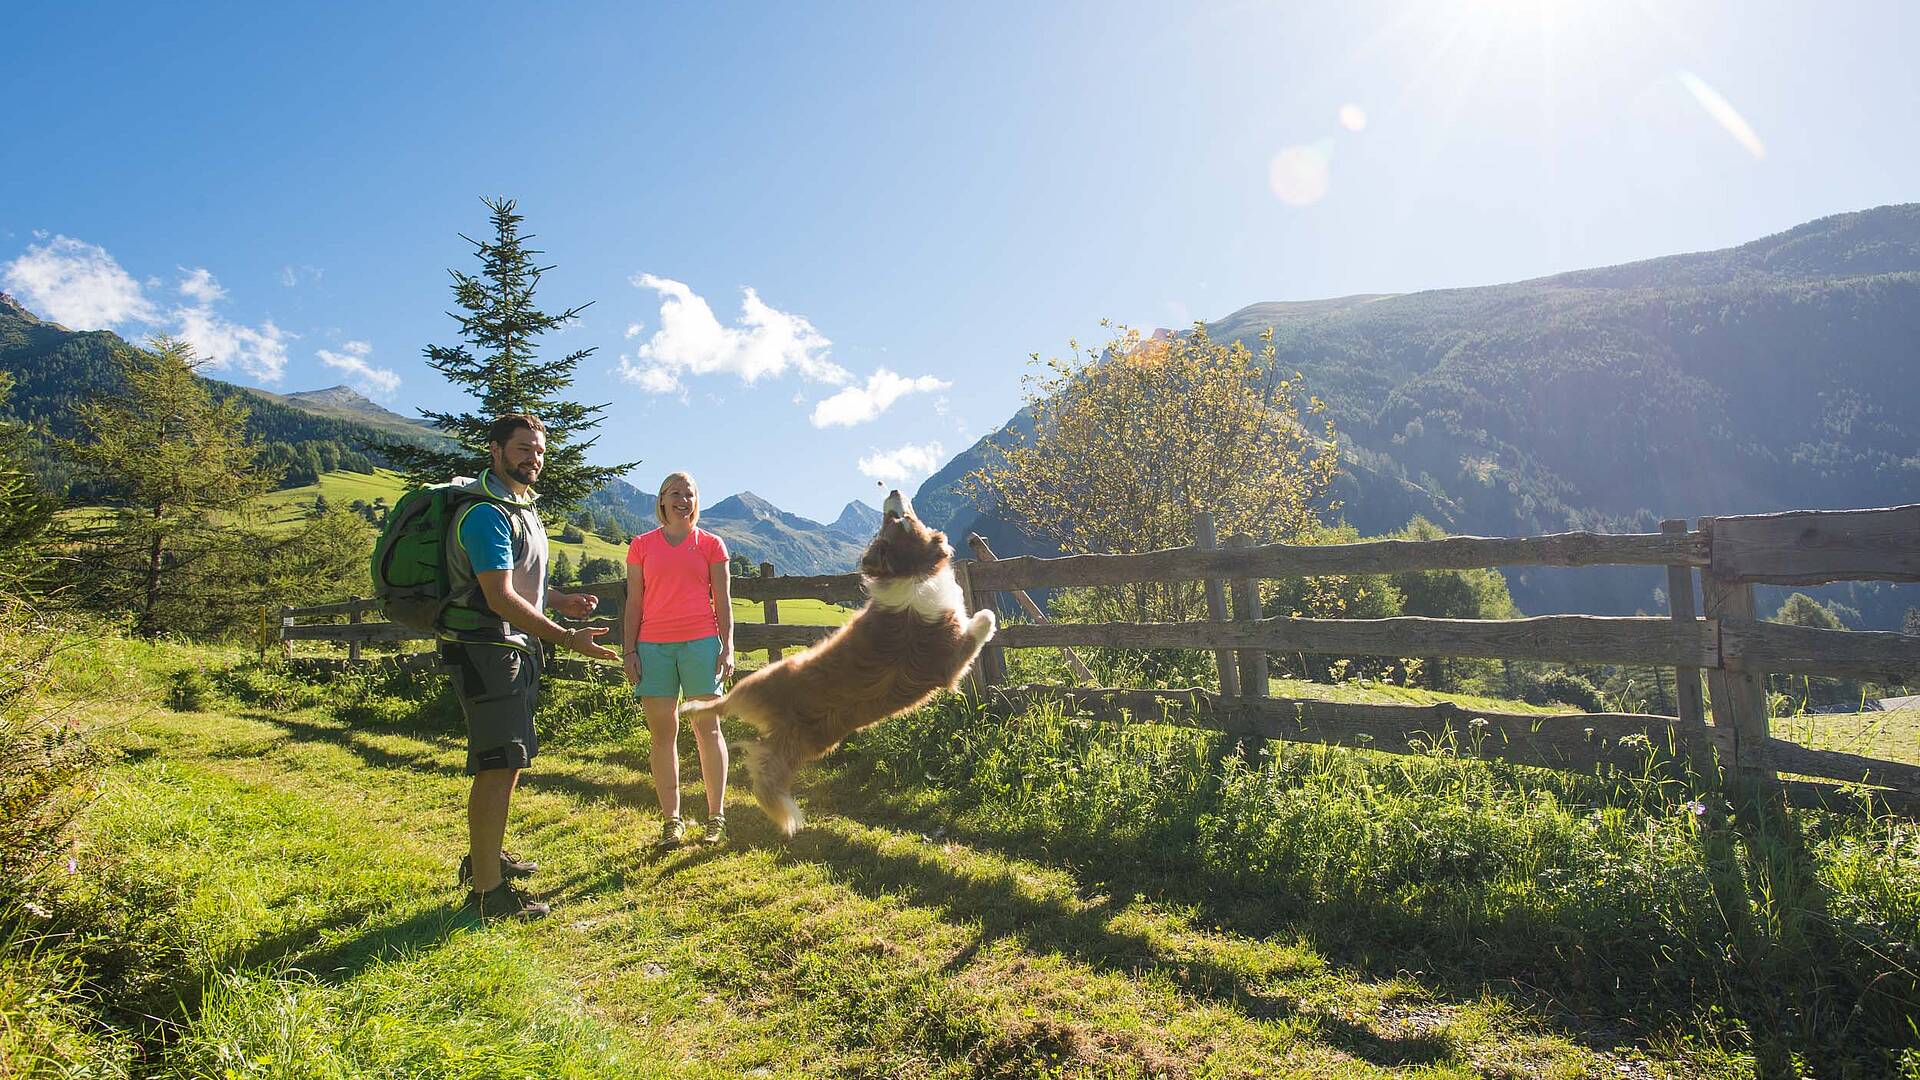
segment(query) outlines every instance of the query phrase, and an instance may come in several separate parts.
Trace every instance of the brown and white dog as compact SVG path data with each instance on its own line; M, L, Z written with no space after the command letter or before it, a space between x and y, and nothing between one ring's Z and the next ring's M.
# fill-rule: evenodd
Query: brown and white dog
M715 713L747 721L763 736L746 749L755 799L780 830L791 837L802 824L802 814L790 791L796 769L827 754L852 733L918 706L942 688L954 690L997 626L993 612L985 609L968 618L951 563L953 552L944 535L923 525L897 489L886 498L880 531L864 554L860 568L870 601L846 624L817 645L745 676L723 698L682 704L681 716Z

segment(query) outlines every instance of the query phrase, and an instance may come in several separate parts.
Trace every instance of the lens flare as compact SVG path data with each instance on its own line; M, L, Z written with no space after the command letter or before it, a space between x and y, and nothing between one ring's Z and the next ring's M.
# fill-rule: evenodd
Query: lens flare
M1338 113L1339 122L1344 129L1353 132L1360 132L1366 128L1368 121L1367 113L1360 105L1353 103L1348 103L1341 106Z
M1298 207L1309 206L1324 197L1330 185L1329 152L1320 146L1296 145L1282 148L1272 159L1269 169L1269 184L1275 195L1285 203Z
M1764 159L1766 155L1765 146L1753 128L1725 97L1695 74L1682 70L1676 76L1705 111L1756 159Z

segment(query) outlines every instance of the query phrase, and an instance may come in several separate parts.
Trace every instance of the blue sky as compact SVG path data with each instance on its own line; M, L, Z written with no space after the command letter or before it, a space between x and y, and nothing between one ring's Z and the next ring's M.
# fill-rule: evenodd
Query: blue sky
M1410 0L1332 4L748 5L744 4L16 5L0 48L7 121L0 152L0 285L49 317L131 336L183 332L216 360L210 374L286 392L349 382L396 411L466 406L420 359L425 345L454 343L446 269L474 265L458 235L484 229L483 193L514 196L555 268L539 292L547 308L595 302L550 348L597 347L575 384L581 398L612 403L596 458L643 461L631 478L647 491L670 469L691 469L710 501L748 488L795 512L829 521L849 498L877 503L881 482L908 488L1018 409L1028 356L1099 338L1102 317L1148 329L1219 317L1252 302L1483 284L1743 242L1827 214L1920 198L1919 4L1658 3L1653 0Z

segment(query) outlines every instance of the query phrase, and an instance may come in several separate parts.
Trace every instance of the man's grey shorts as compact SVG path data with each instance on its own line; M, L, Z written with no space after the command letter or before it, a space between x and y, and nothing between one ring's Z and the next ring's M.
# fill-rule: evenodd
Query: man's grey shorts
M439 657L448 670L466 720L468 739L466 775L488 770L525 768L539 751L533 716L539 700L539 655L512 646L483 643L442 642Z

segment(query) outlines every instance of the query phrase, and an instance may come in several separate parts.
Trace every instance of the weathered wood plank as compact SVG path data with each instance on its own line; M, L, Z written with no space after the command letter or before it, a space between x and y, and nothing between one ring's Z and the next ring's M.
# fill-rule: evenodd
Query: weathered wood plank
M1709 672L1714 725L1732 734L1734 752L1731 760L1745 781L1771 781L1775 779L1761 752L1769 738L1769 719L1765 687L1765 669L1729 657L1728 641L1738 644L1742 633L1754 629L1754 586L1709 574L1704 580L1704 607L1710 625L1718 625L1721 664ZM1717 535L1715 521L1702 518L1702 527L1712 536Z
M1217 667L1220 693L1227 697L1237 697L1240 693L1239 673L1233 650L1217 649L1214 653ZM1207 578L1204 587L1209 620L1218 623L1229 619L1225 582L1218 578ZM1195 519L1196 548L1203 551L1213 551L1218 547L1215 523L1211 512L1200 512Z
M955 560L953 565L956 581L961 593L965 614L970 617L976 610L976 594L971 585L970 576L971 560ZM977 699L983 698L988 685L985 678L983 662L977 657L964 676L967 692Z
M1320 701L1294 698L1222 699L1203 689L1145 691L1028 685L994 690L995 699L1015 709L1055 700L1103 721L1153 722L1279 740L1314 742L1394 753L1445 753L1555 769L1587 770L1603 763L1630 769L1642 767L1653 752L1694 760L1698 767L1710 767L1714 754L1731 750L1719 733L1704 724L1686 725L1672 717L1637 714L1510 714L1468 710L1450 703L1403 705Z
M1044 623L1050 620L1025 590L1014 590L1011 594L1016 602L1034 623ZM987 539L976 534L969 537L969 543L977 562L997 561ZM1071 647L1062 649L1065 660L1080 680L1091 683L1094 677Z
M745 623L736 623L734 630L736 650L758 649L774 647L807 646L818 642L829 636L838 628L829 626L784 625L772 625Z
M1353 655L1501 658L1574 662L1595 662L1711 668L1718 665L1718 629L1710 619L1681 624L1661 617L1612 617L1563 615L1511 620L1468 620L1404 617L1370 620L1338 620L1271 618L1245 623L1129 623L1018 625L1002 628L1005 646L1013 648L1069 644L1138 648L1255 649Z
M1242 698L1266 698L1269 692L1267 650L1263 648L1242 648L1236 651L1236 663ZM1250 578L1240 578L1229 583L1234 621L1240 623L1257 623L1261 615L1257 580ZM1252 538L1244 534L1237 534L1227 538L1224 543L1226 550L1244 550L1252 546Z
M786 599L814 599L832 603L864 603L867 598L860 574L801 576L782 576L767 578L736 578L731 584L733 596L740 599L757 602Z
M327 616L351 616L356 613L378 612L379 605L377 600L356 597L346 601L302 607L282 607L282 618L297 618Z
M1004 559L975 571L975 587L1003 591L1019 588L1109 585L1148 581L1298 577L1440 569L1467 569L1524 565L1569 566L1598 565L1705 565L1707 556L1699 534L1604 534L1577 532L1525 538L1451 537L1425 541L1387 540L1338 545L1312 546L1276 544L1237 550L1204 551L1189 547L1136 554L1086 554L1044 559L1030 556Z
M305 640L340 642L358 641L367 642L382 642L431 640L433 635L421 633L395 623L379 622L353 625L336 625L282 626L281 637L284 641Z
M977 556L968 562L964 569L967 586L963 593L969 613L986 608L993 608L993 590L982 586L979 580L980 571L994 564L978 558L978 551L988 543L983 537L973 534L968 537L968 546ZM982 649L975 662L983 688L1005 684L1008 676L1002 639L1006 629L1002 626Z
M1920 581L1920 504L1887 508L1843 511L1798 511L1774 514L1715 518L1711 549L1712 574L1740 582L1791 585L1807 585L1846 580Z
M1700 669L1692 667L1678 667L1674 669L1676 692L1676 712L1683 723L1702 723L1706 719ZM1692 622L1696 617L1696 611L1693 568L1685 565L1670 565L1668 569L1668 599L1671 618L1677 622ZM1688 530L1685 520L1665 520L1661 524L1663 535L1683 534Z
M1789 805L1801 808L1853 813L1861 811L1861 794L1871 796L1874 814L1889 813L1920 820L1920 796L1889 789L1873 787L1862 788L1807 781L1781 781L1781 787Z
M1770 737L1758 750L1764 760L1777 771L1895 789L1920 796L1920 766L1872 758L1844 752L1817 749Z
M1738 623L1722 622L1721 647L1726 664L1768 672L1821 675L1891 682L1912 682L1920 672L1920 637L1891 632L1833 630L1766 622Z
M771 596L763 600L763 625L779 625L778 599ZM764 581L775 578L773 563L764 560L759 567L759 578ZM775 648L769 650L768 656L769 662L777 662L782 659L782 650Z
M623 612L627 591L627 583L623 580L583 583L552 589L554 593L573 594L592 594L599 600L595 610L595 617L613 618L618 622L618 616Z

